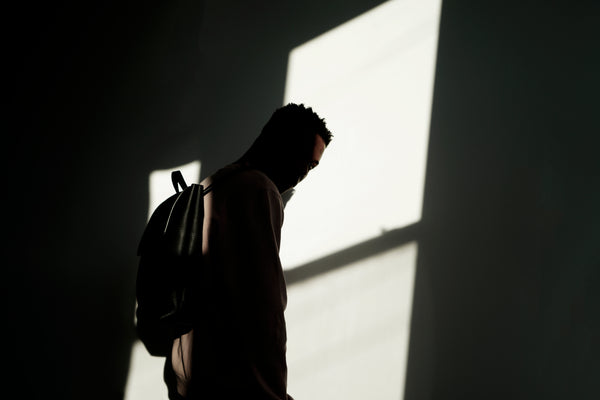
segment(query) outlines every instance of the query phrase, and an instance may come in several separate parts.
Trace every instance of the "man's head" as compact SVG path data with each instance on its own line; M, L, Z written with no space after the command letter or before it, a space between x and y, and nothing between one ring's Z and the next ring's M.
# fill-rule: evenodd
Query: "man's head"
M311 108L307 108L301 104L290 103L276 110L263 128L261 133L242 159L265 172L276 184L280 192L288 190L304 179L310 170L318 164L324 150L332 138L331 132L327 129L324 119L320 118Z

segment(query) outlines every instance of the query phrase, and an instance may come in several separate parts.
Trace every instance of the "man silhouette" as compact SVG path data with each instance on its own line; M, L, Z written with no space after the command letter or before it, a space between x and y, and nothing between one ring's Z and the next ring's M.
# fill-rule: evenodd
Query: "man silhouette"
M284 314L287 299L285 282L279 256L280 234L283 221L283 204L281 194L293 188L318 164L332 136L325 123L311 108L291 103L276 110L246 153L237 161L221 169L201 183L207 188L211 184L213 188L205 197L205 214L203 230L203 266L202 291L206 296L197 310L199 323L193 330L174 341L171 354L166 360L164 378L172 400L189 399L292 399L287 393L286 333Z

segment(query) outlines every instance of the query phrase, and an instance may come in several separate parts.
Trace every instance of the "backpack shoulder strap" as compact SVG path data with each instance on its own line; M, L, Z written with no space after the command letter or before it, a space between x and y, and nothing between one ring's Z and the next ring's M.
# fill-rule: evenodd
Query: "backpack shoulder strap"
M172 183L177 194L178 193L180 192L179 187L180 185L182 190L185 190L188 186L186 183L180 170L176 170L171 173L171 177Z
M180 170L176 170L171 172L171 178L173 186L177 194L178 193L180 192L180 188L181 186L181 190L185 190L188 186ZM212 184L205 188L201 187L203 196L212 190Z

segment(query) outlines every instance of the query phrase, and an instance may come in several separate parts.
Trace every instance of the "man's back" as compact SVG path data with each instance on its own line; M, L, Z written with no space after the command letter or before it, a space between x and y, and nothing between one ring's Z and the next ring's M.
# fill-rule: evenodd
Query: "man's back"
M280 193L274 183L262 172L232 163L201 183L206 187L212 184L213 188L205 197L205 211L203 244L204 268L202 283L206 298L198 312L200 323L193 331L174 342L172 355L167 360L165 367L165 380L169 388L171 398L177 398L176 391L187 399L215 398L286 399L286 387L287 371L285 355L286 337L284 314L287 299L284 279L279 257L280 232L283 221L283 207Z

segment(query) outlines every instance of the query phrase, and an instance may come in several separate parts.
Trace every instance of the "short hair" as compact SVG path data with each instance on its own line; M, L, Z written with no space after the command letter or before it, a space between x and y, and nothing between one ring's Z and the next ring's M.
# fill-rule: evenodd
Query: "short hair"
M308 137L310 140L314 140L314 135L317 134L322 138L327 146L331 141L333 136L327 127L324 118L320 118L318 114L313 111L311 107L306 107L302 104L289 103L281 108L276 109L269 120L262 129L261 136L277 141L284 139L276 136L286 135L290 139L301 139L302 136Z
M312 152L315 141L315 135L321 136L327 146L332 141L332 134L326 126L325 120L319 117L310 107L306 107L302 104L290 103L280 108L276 109L263 128L260 134L241 159L253 159L253 162L259 164L271 160L284 161L296 155Z

